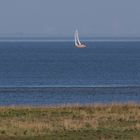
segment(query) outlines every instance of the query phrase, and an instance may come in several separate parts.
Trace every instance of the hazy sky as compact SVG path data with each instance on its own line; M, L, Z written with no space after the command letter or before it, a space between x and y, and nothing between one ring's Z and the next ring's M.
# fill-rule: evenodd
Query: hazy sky
M117 37L140 37L140 0L0 0L0 36L33 36L62 37L72 36L76 28L79 30L81 36L100 37L106 37L110 36Z

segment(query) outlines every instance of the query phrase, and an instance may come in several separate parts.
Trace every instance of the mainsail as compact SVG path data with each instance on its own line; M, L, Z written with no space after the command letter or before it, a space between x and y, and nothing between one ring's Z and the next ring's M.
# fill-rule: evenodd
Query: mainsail
M79 30L76 30L74 35L75 39L75 46L79 48L85 48L87 46L83 44L80 42L78 31Z
M80 45L81 45L81 43L79 37L78 30L76 30L75 33L75 46Z

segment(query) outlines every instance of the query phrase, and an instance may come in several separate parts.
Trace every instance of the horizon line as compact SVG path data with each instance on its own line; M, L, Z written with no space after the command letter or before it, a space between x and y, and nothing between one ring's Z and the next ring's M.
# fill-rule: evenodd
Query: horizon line
M0 42L72 42L75 40L72 38L5 38L7 39L3 38L0 38ZM140 38L81 38L81 41L90 42L109 42L107 41L112 42L121 42L130 41L128 42L140 41Z

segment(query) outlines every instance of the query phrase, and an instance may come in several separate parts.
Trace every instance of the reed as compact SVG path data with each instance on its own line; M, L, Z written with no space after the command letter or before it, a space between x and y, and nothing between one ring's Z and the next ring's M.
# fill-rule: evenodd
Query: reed
M140 139L140 105L136 104L113 104L109 105L90 105L86 106L74 105L54 107L0 107L0 139L6 140L11 139L22 139L26 140L31 139L40 139L45 140L56 139L69 139L67 140L73 139L77 140L78 139L87 139L85 140L92 139L113 140L117 139L122 140L135 140Z

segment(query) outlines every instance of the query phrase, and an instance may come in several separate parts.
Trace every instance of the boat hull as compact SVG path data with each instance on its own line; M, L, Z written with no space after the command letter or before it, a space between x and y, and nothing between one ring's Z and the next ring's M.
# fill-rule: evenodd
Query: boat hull
M83 44L80 45L76 45L77 48L85 48L87 46Z

